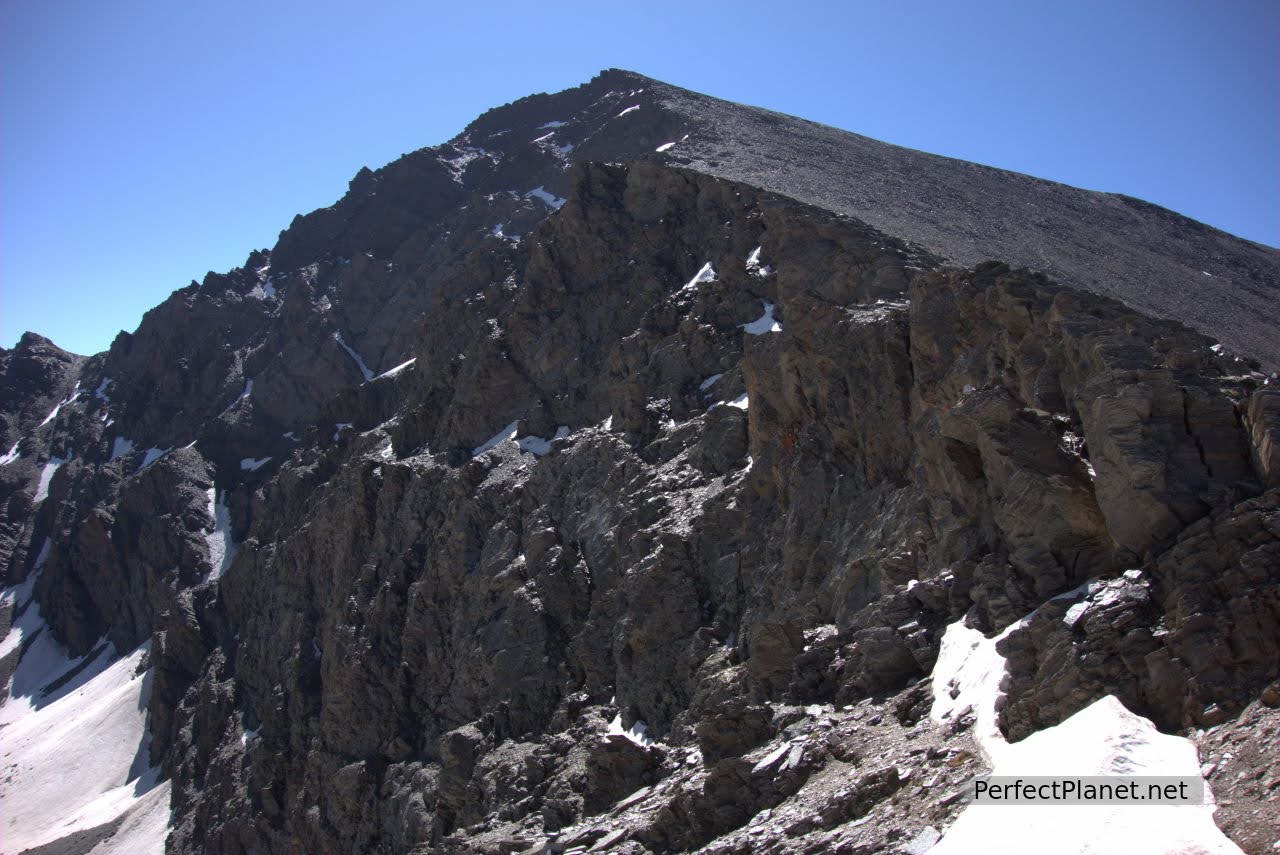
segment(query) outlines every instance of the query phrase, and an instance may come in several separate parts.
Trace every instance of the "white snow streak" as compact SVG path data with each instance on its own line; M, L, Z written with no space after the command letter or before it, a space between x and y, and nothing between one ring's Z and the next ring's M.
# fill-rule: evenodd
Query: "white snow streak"
M701 267L691 280L682 287L678 293L682 293L696 291L700 284L716 281L717 275L710 260Z
M347 345L339 331L334 331L333 336L336 341L347 353L355 363L361 374L366 382L374 379L374 373L368 367L360 355Z
M517 432L518 422L514 420L484 443L473 449L472 456L478 456L492 449L502 443L515 438Z
M755 335L781 331L782 327L773 317L774 307L773 303L762 299L763 313L761 317L756 320L746 324L740 325L746 334Z
M721 373L717 373L712 375L711 375L701 382L698 388L700 392L705 392L720 379L724 375Z
M218 502L215 486L205 491L208 498L208 511L212 526L206 533L205 538L208 551L210 569L205 581L219 578L232 563L237 547L232 536L230 515L225 494Z
M735 407L745 411L748 409L749 403L748 394L745 392L731 401L727 402L727 406Z
M656 147L655 151L659 153L663 153L669 150L678 144L685 141L690 137L687 133L678 141L672 141L664 143Z
M640 105L637 104L627 108L617 114L616 118L620 118L628 114L640 109Z
M398 365L379 375L376 379L381 379L394 376L398 374L412 365L416 362L416 357L408 360Z
M79 397L79 381L76 381L72 394L58 403L54 408L45 418L38 427L43 427L55 419L60 411L61 407L74 401Z
M0 465L7 465L11 463L19 457L18 448L21 441L21 438L16 441L6 454L0 457Z
M248 398L251 396L254 382L252 379L247 379L244 388L239 396L235 399L224 409L220 415L224 415L232 410L239 402Z
M539 126L537 130L549 129L553 129L565 126L567 123L563 121L553 120Z
M760 258L762 247L758 246L748 255L745 264L746 269L750 275L762 278L769 276L773 273L773 268L769 265L761 263Z

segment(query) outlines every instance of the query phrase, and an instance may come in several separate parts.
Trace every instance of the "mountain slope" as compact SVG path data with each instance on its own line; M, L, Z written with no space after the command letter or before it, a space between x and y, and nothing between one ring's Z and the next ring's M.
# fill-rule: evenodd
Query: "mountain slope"
M1067 285L1114 297L1145 313L1179 321L1221 340L1233 351L1260 359L1272 369L1280 367L1280 350L1274 334L1275 306L1280 303L1280 251L1230 235L1144 201L1125 196L1091 191L891 145L810 122L654 83L650 88L659 104L682 119L691 138L668 151L669 156L698 170L769 189L850 216L925 247L951 262L968 266L990 258L1038 270Z
M87 851L107 834L166 834L171 852L878 851L929 844L962 810L949 793L995 760L990 745L1035 735L1049 745L1084 726L1185 759L1193 746L1154 732L1217 728L1243 757L1268 757L1280 635L1280 397L1262 374L1186 326L997 262L948 268L966 228L1014 255L1035 238L988 211L1055 195L1057 261L1079 282L1103 268L1063 249L1095 228L1076 208L1100 196L910 152L687 93L623 72L607 72L583 87L486 112L454 140L359 174L336 205L297 218L272 249L177 292L103 353L85 360L49 350L41 382L8 393L2 408L32 465L11 471L9 583L5 668L45 641L51 682L21 687L35 701L96 674L111 650L138 658L149 716L137 752L173 790L170 826L159 829L151 794L90 841L63 838L65 851ZM879 158L884 171L828 181L830 162L809 161L807 138ZM754 182L786 182L787 196L715 174L747 169L781 140L795 162ZM1176 216L1147 245L1174 270L1201 252ZM1234 841L1263 846L1274 809L1217 811ZM1008 697L973 694L956 643L979 647ZM1158 847L1172 839L1147 808L1121 813L1117 825ZM1214 236L1235 270L1274 252ZM1206 850L1234 851L1201 808L1193 830ZM1267 785L1263 774L1220 782L1242 804ZM1098 288L1124 297L1147 272L1133 265ZM157 781L130 768L100 770L104 782ZM906 193L904 162L940 186ZM841 209L860 192L873 201L864 220ZM844 193L816 207L792 198ZM66 398L40 426L32 413ZM920 209L929 192L953 207ZM1010 838L1009 852L1041 843Z

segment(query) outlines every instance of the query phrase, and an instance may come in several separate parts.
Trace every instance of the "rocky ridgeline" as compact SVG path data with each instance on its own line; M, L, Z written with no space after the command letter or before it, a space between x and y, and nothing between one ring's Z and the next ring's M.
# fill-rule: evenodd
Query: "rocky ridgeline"
M960 811L959 783L986 767L968 720L932 721L932 674L945 628L961 620L990 633L1023 619L998 645L1010 668L999 724L1012 741L1056 724L1107 694L1169 731L1197 732L1249 807L1220 811L1219 820L1244 847L1269 845L1280 781L1268 779L1280 666L1280 395L1258 370L1189 328L997 262L947 268L943 249L901 239L849 216L669 162L704 133L668 87L615 71L569 93L528 98L480 117L457 140L358 175L340 203L297 219L272 250L176 293L103 354L81 360L33 336L3 355L2 441L18 445L0 483L9 582L40 568L34 591L52 633L78 656L106 637L122 652L151 640L150 758L173 783L171 852L924 852Z

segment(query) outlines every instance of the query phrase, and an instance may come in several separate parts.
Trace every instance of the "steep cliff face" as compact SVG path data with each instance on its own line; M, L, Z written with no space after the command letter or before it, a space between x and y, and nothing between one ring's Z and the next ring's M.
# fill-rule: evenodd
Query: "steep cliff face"
M15 571L36 557L27 553L31 543L39 544L45 535L38 514L53 476L68 456L66 448L58 444L55 437L56 421L64 406L88 392L79 388L76 377L83 358L65 352L37 334L25 333L13 350L0 349L0 443L6 450L0 457L0 565L10 569L9 579L18 575Z
M669 161L703 143L707 119L680 112L700 97L615 71L571 92L528 98L480 117L458 140L359 175L337 205L297 219L272 250L176 293L103 354L82 361L33 338L5 358L4 428L35 463L60 453L35 512L34 468L10 470L8 578L7 610L26 620L8 668L42 635L66 646L48 681L146 644L147 780L172 786L169 851L264 852L765 851L878 851L929 846L962 808L950 793L994 759L979 707L948 676L958 634L972 631L1008 671L994 723L1002 740L1049 732L1109 696L1166 731L1233 727L1270 716L1280 672L1280 396L1258 368L1184 325L995 261L958 269L924 226L894 230ZM1234 839L1252 848L1276 817L1273 803L1228 824ZM138 825L130 806L77 843L80 852ZM1269 730L1240 725L1241 743L1265 758ZM1144 267L1096 289L1125 295ZM1232 851L1204 813L1206 845ZM33 413L70 397L44 426ZM744 164L746 143L721 162Z

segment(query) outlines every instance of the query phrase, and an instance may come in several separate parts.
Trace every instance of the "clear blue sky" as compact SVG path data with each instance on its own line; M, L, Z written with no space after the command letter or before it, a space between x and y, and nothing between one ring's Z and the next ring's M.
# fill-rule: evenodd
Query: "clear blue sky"
M1005 2L792 2L488 3L180 2L5 0L0 6L0 344L11 347L23 330L34 329L77 353L97 352L176 287L241 263L252 248L269 247L294 214L333 202L362 164L377 167L406 151L448 139L481 111L532 92L558 90L584 81L604 67L624 67L692 89L793 114L908 146L1088 187L1140 196L1249 239L1280 245L1280 3L1270 0L1009 0Z

